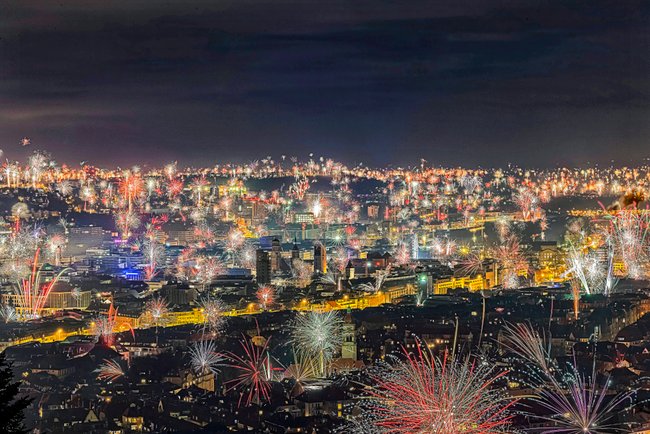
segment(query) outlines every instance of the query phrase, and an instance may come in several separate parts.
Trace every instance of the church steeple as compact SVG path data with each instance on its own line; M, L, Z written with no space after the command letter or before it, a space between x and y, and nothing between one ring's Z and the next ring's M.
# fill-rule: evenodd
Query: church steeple
M341 357L347 359L357 360L356 326L352 317L352 312L350 308L348 308L344 319L344 323L342 327L342 334L343 342L341 352Z

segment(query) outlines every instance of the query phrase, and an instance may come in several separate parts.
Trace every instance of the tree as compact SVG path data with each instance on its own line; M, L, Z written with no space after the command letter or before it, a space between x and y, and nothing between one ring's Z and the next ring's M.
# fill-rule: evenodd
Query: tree
M13 374L9 362L7 362L5 353L3 351L0 355L0 432L5 433L27 433L23 421L24 417L23 412L26 407L31 403L31 399L18 396L20 382L13 382Z

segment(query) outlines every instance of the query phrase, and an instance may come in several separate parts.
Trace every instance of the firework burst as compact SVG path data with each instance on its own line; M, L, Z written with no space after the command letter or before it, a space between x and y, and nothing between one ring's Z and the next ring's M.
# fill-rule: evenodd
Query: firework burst
M124 368L122 367L121 363L115 360L110 360L104 359L104 361L97 370L97 378L104 381L113 382L118 379L124 376L125 374Z
M269 339L265 339L259 336L251 339L244 336L240 343L243 353L242 355L232 352L227 353L225 356L229 361L228 366L237 369L237 374L235 378L228 383L230 390L240 389L240 394L239 405L244 402L248 405L254 403L258 405L263 401L267 401L270 399L271 383L273 372L278 369L272 367L270 355L268 353Z
M146 322L151 325L156 327L163 326L167 323L169 310L167 301L161 297L154 297L146 302L145 306L145 310Z
M152 280L159 272L159 267L164 255L164 247L159 244L153 237L147 239L138 246L143 255L147 263L144 265L145 277L146 280Z
M225 357L216 351L216 343L212 340L205 339L195 343L190 349L190 354L191 366L194 371L199 374L210 372L216 375L220 372L220 367L224 365Z
M382 433L413 433L459 434L463 433L482 434L505 433L510 432L510 409L516 402L509 398L495 385L507 372L496 372L494 367L487 362L472 358L454 359L446 354L441 358L434 356L418 342L416 354L405 354L406 358L371 374L374 385L370 392L370 403L364 410L365 416L370 426Z
M266 310L275 303L275 291L273 287L269 286L261 286L256 293L257 300L263 310Z
M199 303L201 307L203 318L204 327L205 327L211 332L216 334L220 332L225 324L226 318L224 315L225 307L222 301L218 298L208 296L200 299Z
M42 267L38 266L40 250L38 247L32 261L31 271L28 276L19 280L16 289L18 307L20 308L24 317L28 319L39 318L44 308L50 293L63 274L69 270L67 268L62 270L58 273L49 281L44 283L42 276Z
M3 304L1 305L0 306L0 317L5 323L9 323L17 320L18 318L16 311L16 309L12 306L7 304Z
M318 375L318 360L305 354L303 351L297 351L294 347L293 351L294 357L293 363L284 371L284 378L288 378L293 379L296 383L292 390L291 395L296 396L300 395L304 390L303 386L306 381L316 378Z
M538 393L530 399L548 413L543 415L531 414L532 419L538 419L541 427L536 430L544 434L602 434L627 431L623 425L613 420L618 413L617 409L630 399L633 391L610 396L608 389L609 378L606 378L602 387L596 380L595 362L590 379L579 373L575 361L562 370L552 362L543 337L536 333L530 324L518 324L517 326L507 325L504 334L504 345L520 357L538 368L530 377L531 384L538 384Z
M539 431L544 434L607 434L615 432L627 432L626 427L614 420L619 411L617 409L630 399L632 392L619 394L613 397L608 396L607 378L604 386L599 385L596 380L596 373L592 371L591 380L578 373L575 367L571 367L568 375L568 385L564 386L557 381L553 380L550 387L544 387L533 400L550 413L546 416L537 416L547 427Z
M310 311L303 314L298 314L292 326L292 342L304 351L309 355L320 359L320 374L325 376L326 370L326 365L340 349L342 342L342 329L343 321L340 315L334 311L330 311L322 313Z

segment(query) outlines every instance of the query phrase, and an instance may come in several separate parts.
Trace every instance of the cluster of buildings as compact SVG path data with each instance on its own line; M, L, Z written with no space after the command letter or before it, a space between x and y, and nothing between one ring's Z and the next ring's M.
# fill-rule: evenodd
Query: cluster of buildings
M35 399L26 413L26 425L35 432L127 433L134 432L202 432L319 433L342 431L363 413L364 383L372 366L387 362L422 343L435 354L479 352L492 355L494 363L511 373L501 384L512 397L527 395L529 386L518 375L519 364L502 342L506 324L528 323L547 334L552 356L559 361L573 355L580 370L595 367L599 381L610 382L612 391L635 388L635 405L616 416L618 422L640 433L649 428L650 410L645 404L650 347L650 290L644 281L627 279L627 269L617 257L613 262L614 275L621 280L614 294L576 294L563 236L545 238L545 232L562 232L567 216L559 211L543 214L535 197L518 209L517 191L501 174L488 189L487 173L423 171L416 176L398 171L389 176L361 168L357 182L375 182L356 192L350 174L310 167L282 179L293 182L288 189L276 188L278 169L268 169L263 176L246 180L247 171L230 167L223 172L237 176L218 178L223 173L152 173L148 179L133 171L127 175L65 172L66 182L75 181L80 192L93 181L106 198L61 193L61 188L46 189L47 181L8 185L3 194L29 205L30 214L19 216L7 206L0 227L4 245L9 245L29 230L44 235L38 248L47 252L17 279L3 269L0 290L3 320L0 324L0 344L21 383L21 392ZM325 372L311 372L296 355L290 328L298 314L337 311L341 318L340 339ZM238 369L225 361L215 369L196 369L197 347L206 340L207 300L219 300L221 329L209 331L214 353L242 355L243 340L264 354L265 395L246 399L254 385L241 382ZM38 269L38 285L50 288L36 315L16 280L31 279ZM587 245L602 263L609 260L604 245ZM520 234L514 244L503 241L503 225ZM13 250L0 247L0 262L11 264ZM513 422L522 428L533 423L519 413ZM513 197L501 204L492 195L512 191ZM309 187L310 177L328 185L324 188ZM425 178L441 188L423 190ZM143 183L127 184L134 177Z

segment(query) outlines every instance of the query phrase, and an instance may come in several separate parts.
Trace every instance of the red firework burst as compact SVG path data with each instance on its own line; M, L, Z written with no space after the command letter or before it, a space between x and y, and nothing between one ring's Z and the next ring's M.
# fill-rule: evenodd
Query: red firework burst
M456 359L445 354L442 358L433 356L427 349L418 344L416 355L406 353L406 360L399 362L382 372L371 375L375 386L370 393L373 404L366 410L368 421L383 432L392 433L420 433L424 432L452 434L491 434L508 432L511 417L508 410L515 402L494 387L494 383L507 372L496 373L491 365L474 359Z
M275 303L275 292L273 288L269 286L261 286L256 293L258 301L262 309L266 310Z
M270 397L272 374L279 368L273 368L271 362L271 358L268 352L269 339L265 339L260 336L252 338L245 337L239 342L243 351L242 355L230 352L225 355L230 362L229 366L234 368L238 371L238 375L232 380L228 382L229 390L240 389L240 397L238 405L241 405L242 401L247 405L254 403L259 405L264 400L268 401Z

